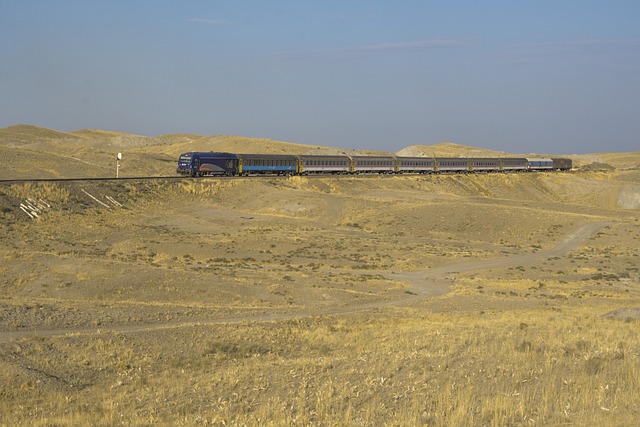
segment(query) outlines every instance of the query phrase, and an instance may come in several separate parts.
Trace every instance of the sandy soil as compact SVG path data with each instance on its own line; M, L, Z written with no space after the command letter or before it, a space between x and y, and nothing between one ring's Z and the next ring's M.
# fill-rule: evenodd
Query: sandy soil
M567 173L360 177L309 177L0 184L0 374L7 385L0 397L0 423L81 424L195 424L222 420L248 424L281 402L284 412L312 413L323 405L326 422L336 424L334 405L353 401L353 425L361 418L395 420L404 412L425 424L445 425L452 419L447 410L455 388L467 384L458 407L465 416L482 397L475 390L489 390L502 414L525 414L511 423L598 421L606 425L625 425L634 415L632 390L636 385L638 319L640 314L640 170L634 156L596 154L579 160L590 167ZM151 138L86 130L67 134L28 126L0 130L0 155L10 160L0 179L22 176L103 176L111 173L113 150L125 150L124 174L172 174L176 154L189 148L210 149L238 146L250 151L302 150L276 141L178 135ZM489 413L482 418L485 425L502 420ZM581 396L559 407L553 403L569 396ZM269 413L270 419L284 424L291 419ZM517 393L527 388L531 394L520 402ZM440 149L451 152L462 149L446 143ZM333 379L342 385L323 393ZM33 219L19 207L28 203ZM378 412L383 407L399 411Z

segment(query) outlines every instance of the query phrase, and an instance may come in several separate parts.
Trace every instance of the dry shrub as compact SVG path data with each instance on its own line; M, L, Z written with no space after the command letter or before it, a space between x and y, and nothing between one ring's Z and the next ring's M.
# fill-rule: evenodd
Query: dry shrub
M220 190L228 188L234 185L234 182L226 181L203 179L193 179L191 180L181 180L177 185L175 189L178 192L193 195L204 195L209 196L218 193Z
M18 184L11 185L8 189L7 194L20 199L25 199L29 198L34 199L39 199L49 203L64 203L68 202L70 195L68 190L56 184L50 183L38 183L34 184L30 183Z

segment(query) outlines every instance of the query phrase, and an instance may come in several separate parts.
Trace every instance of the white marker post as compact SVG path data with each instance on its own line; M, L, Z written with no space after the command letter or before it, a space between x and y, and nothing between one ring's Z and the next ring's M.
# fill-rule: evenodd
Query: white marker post
M122 158L122 153L118 152L120 153L117 153L116 168L116 178L119 178L119 165L120 161Z

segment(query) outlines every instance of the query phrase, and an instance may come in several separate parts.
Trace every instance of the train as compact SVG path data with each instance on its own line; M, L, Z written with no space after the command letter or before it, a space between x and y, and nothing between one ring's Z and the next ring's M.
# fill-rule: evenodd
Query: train
M274 175L348 174L402 174L406 173L419 174L451 173L554 171L568 171L572 169L572 160L565 158L457 158L384 156L338 155L286 155L264 154L240 154L224 152L187 152L179 156L177 170L178 174L194 177L207 176L241 176L265 174Z

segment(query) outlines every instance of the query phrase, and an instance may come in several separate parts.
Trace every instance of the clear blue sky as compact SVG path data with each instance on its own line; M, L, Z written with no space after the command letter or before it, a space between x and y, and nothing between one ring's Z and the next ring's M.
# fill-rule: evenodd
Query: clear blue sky
M395 151L413 144L431 144L447 141L517 153L575 153L640 150L640 0L418 0L412 1L339 0L252 0L0 0L0 128L22 122L64 131L93 128L148 135L183 133L239 135L338 147Z

